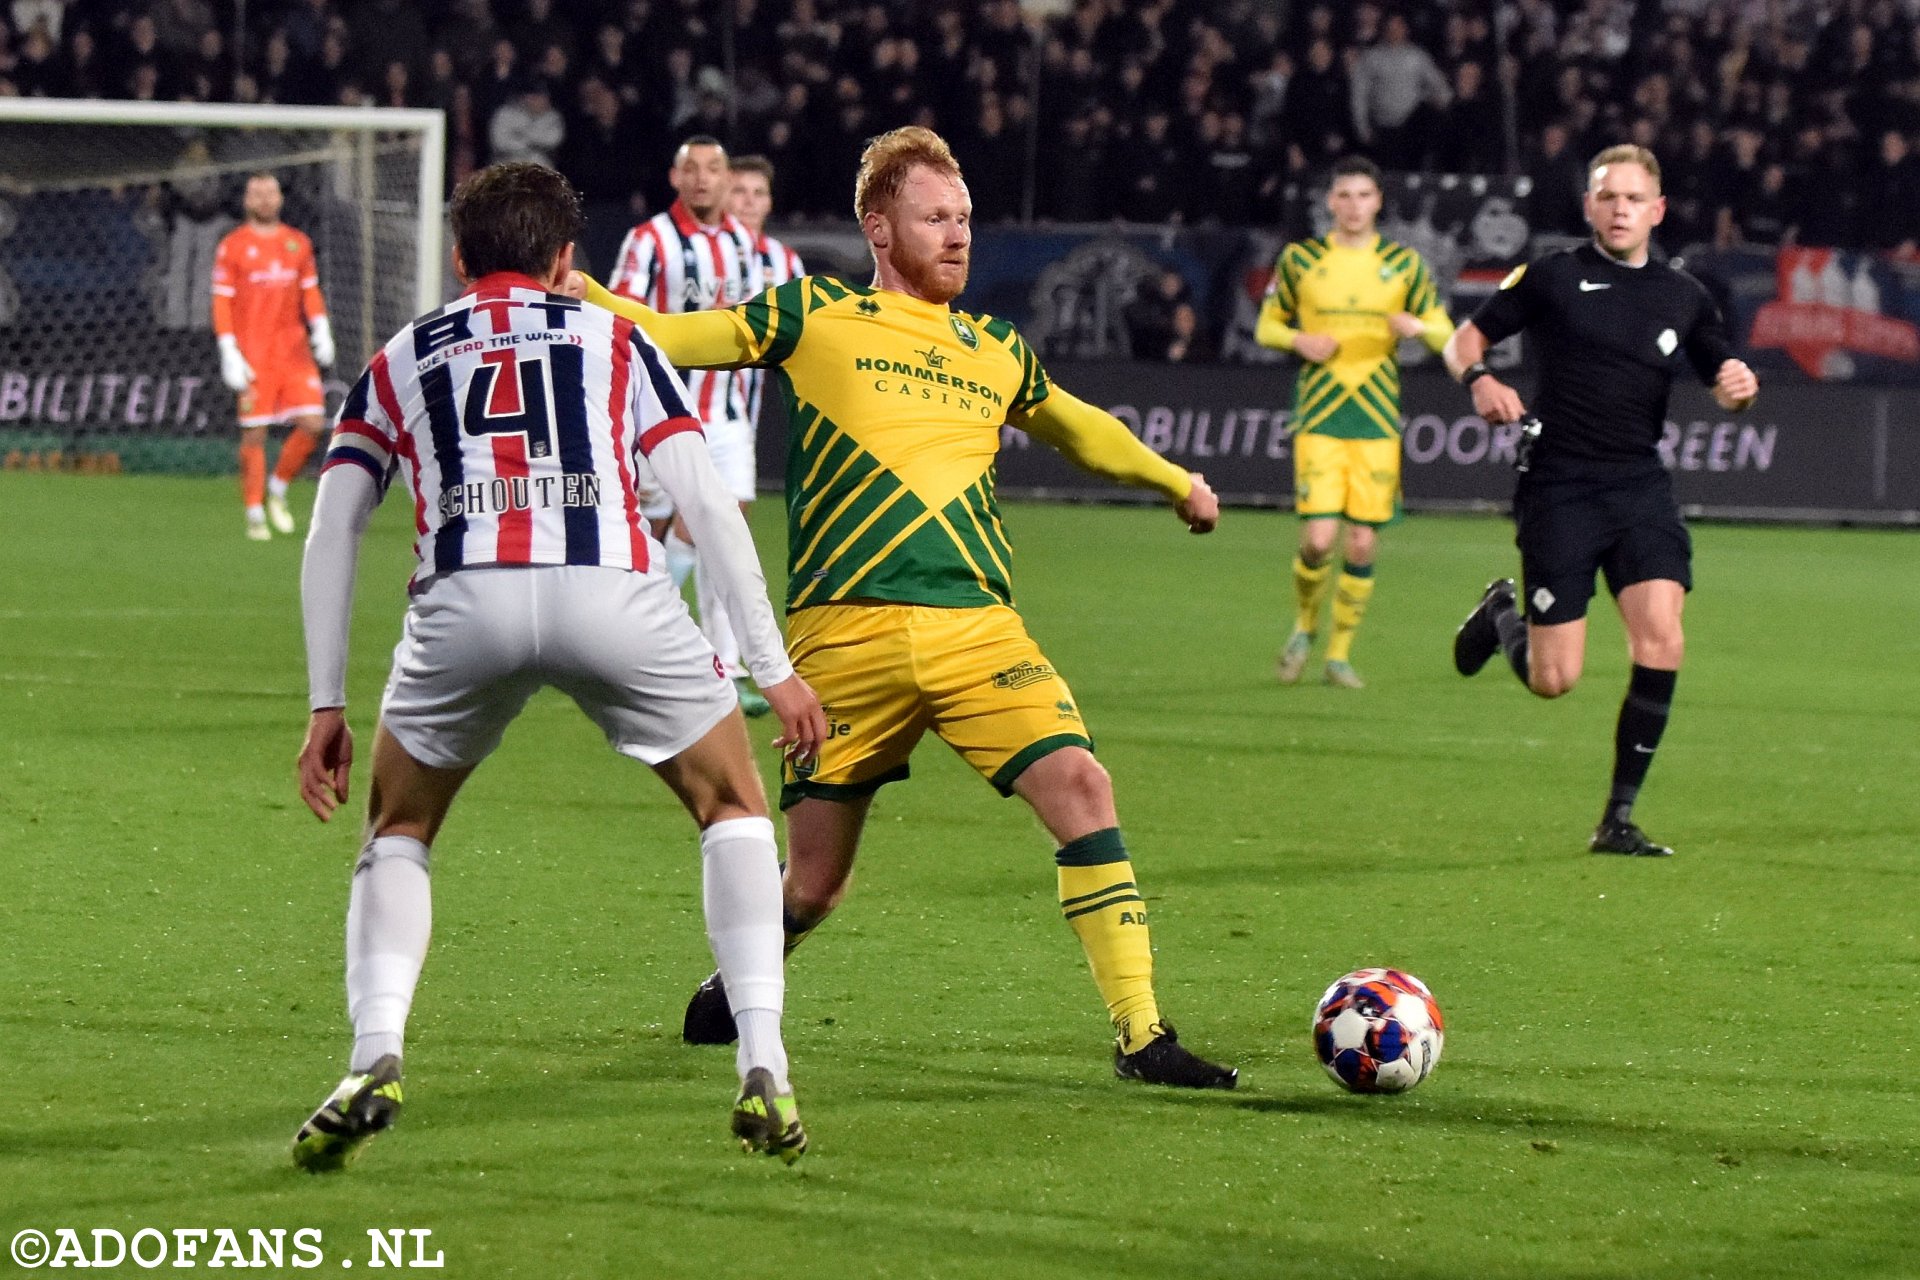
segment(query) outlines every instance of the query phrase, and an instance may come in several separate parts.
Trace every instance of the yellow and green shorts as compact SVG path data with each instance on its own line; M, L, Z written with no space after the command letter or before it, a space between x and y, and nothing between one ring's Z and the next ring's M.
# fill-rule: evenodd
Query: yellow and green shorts
M1010 607L946 608L914 605L858 604L812 606L789 615L787 642L796 670L818 694L828 718L828 735L817 760L802 770L783 765L782 809L805 797L845 800L871 794L884 784L908 777L908 757L929 729L1004 795L1011 795L1013 781L1035 761L1065 746L1093 747L1072 694Z
M1389 523L1399 514L1401 483L1401 441L1396 438L1353 439L1306 433L1293 436L1296 482L1296 512L1303 518L1344 517L1353 523L1379 526Z

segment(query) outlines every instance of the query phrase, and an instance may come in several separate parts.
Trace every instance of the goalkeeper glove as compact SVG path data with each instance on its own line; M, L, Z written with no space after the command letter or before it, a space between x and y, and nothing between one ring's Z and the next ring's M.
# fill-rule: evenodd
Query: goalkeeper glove
M309 321L311 346L316 361L320 366L329 367L334 364L336 352L328 318L324 314L313 318Z
M221 334L217 339L221 364L221 379L235 393L244 392L254 379L255 375L249 363L238 349L236 339L231 334Z

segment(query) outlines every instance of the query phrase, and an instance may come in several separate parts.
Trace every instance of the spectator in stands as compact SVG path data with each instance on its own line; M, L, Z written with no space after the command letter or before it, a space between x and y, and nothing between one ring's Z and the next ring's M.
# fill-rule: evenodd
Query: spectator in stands
M18 53L11 69L5 72L20 97L61 97L69 94L69 82L64 62L44 22L37 22L26 30L20 41Z
M1538 145L1523 160L1523 170L1531 181L1529 217L1535 231L1577 237L1588 231L1583 214L1583 197L1586 187L1586 159L1574 151L1570 129L1566 122L1557 120L1548 123L1542 130Z
M1454 67L1452 101L1441 117L1432 158L1436 167L1446 173L1497 173L1504 167L1505 125L1502 109L1488 88L1484 64L1469 58Z
M1296 173L1320 169L1350 149L1352 136L1351 89L1344 68L1337 63L1332 40L1321 35L1307 47L1303 65L1289 81L1280 119L1279 135L1286 143L1289 170Z
M1794 192L1789 189L1785 164L1773 159L1761 164L1756 184L1739 201L1733 221L1733 244L1760 248L1793 244L1797 241L1799 216Z
M1179 221L1185 190L1186 150L1171 134L1171 116L1164 106L1150 106L1139 133L1123 157L1117 177L1123 185L1119 205L1119 215L1130 221L1156 223Z
M552 167L554 158L565 137L565 121L553 104L547 83L539 77L527 77L495 111L489 124L490 155L493 163L521 161Z
M1696 118L1689 128L1679 162L1666 171L1667 214L1657 232L1658 239L1669 251L1678 252L1690 245L1708 243L1714 238L1716 216L1725 199L1722 193L1721 161L1718 132L1709 118Z
M1237 110L1208 111L1203 119L1202 132L1204 185L1200 210L1207 219L1231 226L1245 226L1255 223L1261 174L1253 151L1246 138L1245 118Z
M1731 163L1723 172L1721 180L1720 202L1714 221L1713 243L1718 247L1731 247L1738 239L1738 216L1740 206L1755 196L1759 189L1762 167L1760 151L1763 138L1755 129L1742 127L1733 131L1729 138Z
M1410 170L1425 168L1431 148L1435 112L1447 108L1453 95L1444 75L1426 50L1411 41L1408 20L1396 11L1385 19L1381 41L1362 50L1354 61L1352 73L1352 113L1356 138L1384 170Z
M1879 135L1875 157L1863 174L1860 228L1860 243L1864 248L1914 256L1920 239L1920 160L1912 154L1907 137L1897 129L1888 128Z
M63 61L64 95L78 98L100 98L108 96L109 83L98 40L92 27L85 23L71 25Z
M1198 313L1192 302L1191 291L1183 275L1174 268L1166 267L1141 285L1133 301L1124 308L1123 314L1131 355L1138 360L1169 363L1204 361L1210 354L1202 340Z
M1851 148L1830 137L1817 123L1806 123L1795 135L1790 159L1800 187L1800 242L1812 246L1836 247L1856 244L1859 208L1855 168Z
M538 61L549 47L558 46L571 58L577 39L574 23L565 10L556 6L552 0L524 0L525 18L511 29L511 36L522 60L531 63Z

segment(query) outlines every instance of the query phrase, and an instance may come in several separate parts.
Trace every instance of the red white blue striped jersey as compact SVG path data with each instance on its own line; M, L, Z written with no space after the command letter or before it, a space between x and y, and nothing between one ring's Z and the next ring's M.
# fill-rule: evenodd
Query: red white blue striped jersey
M728 307L743 303L766 288L760 257L753 250L751 234L729 213L716 226L702 226L679 199L669 209L632 228L622 243L608 287L610 291L637 299L660 312L677 313ZM746 390L738 373L726 370L684 370L691 405L703 424L730 418L750 421Z
M373 474L382 495L395 474L404 476L413 497L417 588L434 576L466 568L508 565L596 565L657 572L663 559L641 516L635 465L672 434L699 431L681 383L658 347L631 321L546 290L522 274L498 273L476 282L466 295L403 328L375 355L342 405L323 467L356 465Z
M801 260L793 250L775 238L762 234L752 237L752 250L759 261L765 288L770 289L787 283L805 274ZM757 426L767 375L766 369L747 368L737 371L743 394L746 422Z

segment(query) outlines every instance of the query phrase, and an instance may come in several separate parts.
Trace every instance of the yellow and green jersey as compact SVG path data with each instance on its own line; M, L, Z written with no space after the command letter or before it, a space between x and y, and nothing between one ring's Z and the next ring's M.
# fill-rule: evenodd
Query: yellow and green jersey
M1012 603L1011 554L995 495L994 474L1001 426L1047 399L1051 388L1038 360L1009 323L890 292L810 275L771 289L732 310L749 332L748 363L777 367L788 416L787 492L789 555L788 610L854 598L946 607Z
M1325 363L1304 362L1296 380L1290 431L1350 439L1397 438L1400 433L1400 378L1397 343L1387 317L1404 310L1425 322L1422 338L1437 353L1454 330L1425 264L1413 249L1376 236L1366 247L1349 248L1329 237L1290 243L1279 254L1260 318L1260 340L1288 348L1299 331L1337 337L1340 350Z

